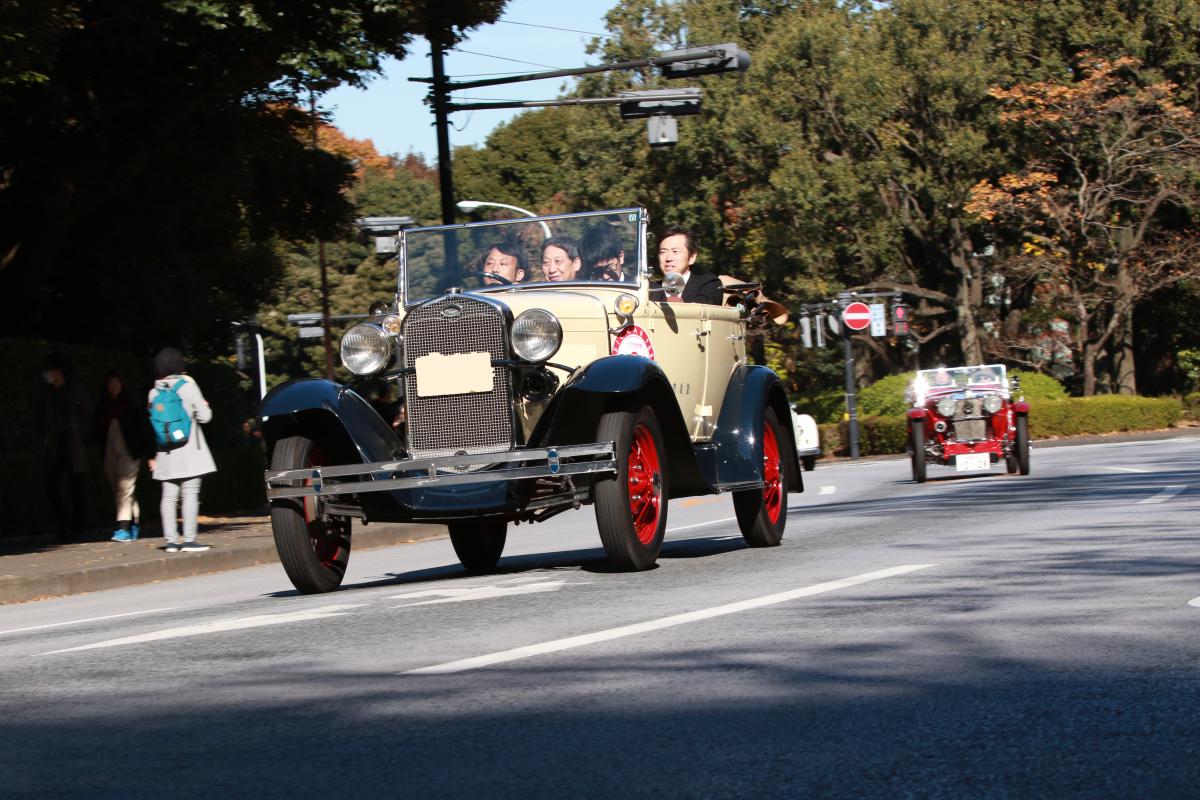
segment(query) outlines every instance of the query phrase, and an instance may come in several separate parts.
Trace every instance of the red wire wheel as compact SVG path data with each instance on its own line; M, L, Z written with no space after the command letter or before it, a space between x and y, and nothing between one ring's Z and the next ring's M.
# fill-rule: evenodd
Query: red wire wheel
M602 416L597 429L597 442L613 441L617 472L613 477L598 481L593 488L598 530L609 561L616 568L626 570L645 570L655 565L665 534L669 492L669 473L661 431L653 411L647 406L634 411L611 411Z
M350 553L351 522L346 518L321 519L319 498L309 497L272 500L271 517L273 534L282 565L296 589L305 594L328 592L340 586L346 570ZM272 470L279 471L310 468L324 464L326 460L311 438L303 435L294 435L279 440L274 449L271 465ZM304 479L300 485L311 485L311 479Z
M761 434L762 450L762 488L734 491L733 496L735 512L743 538L750 547L770 547L779 545L782 541L787 515L786 497L792 460L785 458L780 444L791 442L784 434L773 409L767 408L764 414Z

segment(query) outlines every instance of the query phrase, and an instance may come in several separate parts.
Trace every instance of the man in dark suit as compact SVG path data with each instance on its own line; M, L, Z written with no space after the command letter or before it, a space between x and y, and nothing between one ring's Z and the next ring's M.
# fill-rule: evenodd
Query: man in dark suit
M701 272L692 269L697 257L696 238L690 230L677 226L671 226L661 235L659 247L659 265L664 274L673 272L678 273L684 278L685 283L682 295L668 299L672 301L693 302L717 305L722 305L722 285L718 277L710 273Z

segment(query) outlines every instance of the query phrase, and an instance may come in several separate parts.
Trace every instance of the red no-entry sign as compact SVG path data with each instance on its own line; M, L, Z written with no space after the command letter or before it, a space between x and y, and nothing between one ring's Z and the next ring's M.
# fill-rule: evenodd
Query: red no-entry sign
M866 329L870 324L871 319L870 308L865 303L859 302L851 302L845 308L842 313L842 319L847 328L857 331Z

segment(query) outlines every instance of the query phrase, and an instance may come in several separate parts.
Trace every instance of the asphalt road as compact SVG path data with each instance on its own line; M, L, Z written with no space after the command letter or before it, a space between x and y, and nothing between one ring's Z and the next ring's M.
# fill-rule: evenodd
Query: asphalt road
M457 566L447 539L356 553L345 590L319 597L298 597L275 565L0 609L0 757L6 797L844 797L1197 798L1200 783L1200 436L1172 440L1035 449L1031 476L964 476L933 467L927 485L911 483L906 462L893 460L823 467L806 475L807 492L791 496L787 537L779 549L745 549L725 497L675 501L660 567L639 575L606 570L589 509L512 530L500 575L469 578Z

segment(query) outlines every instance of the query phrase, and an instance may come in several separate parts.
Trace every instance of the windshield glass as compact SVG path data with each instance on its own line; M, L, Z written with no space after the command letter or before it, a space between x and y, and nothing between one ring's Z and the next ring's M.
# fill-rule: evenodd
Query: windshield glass
M639 209L617 210L404 230L401 234L401 292L406 303L416 302L457 287L475 291L500 290L512 285L593 282L636 284L644 267L644 211Z
M915 402L919 405L923 405L925 396L938 396L967 390L978 391L998 391L1008 396L1008 384L1006 378L1006 368L1002 365L983 365L979 366L929 369L919 371L911 386Z

